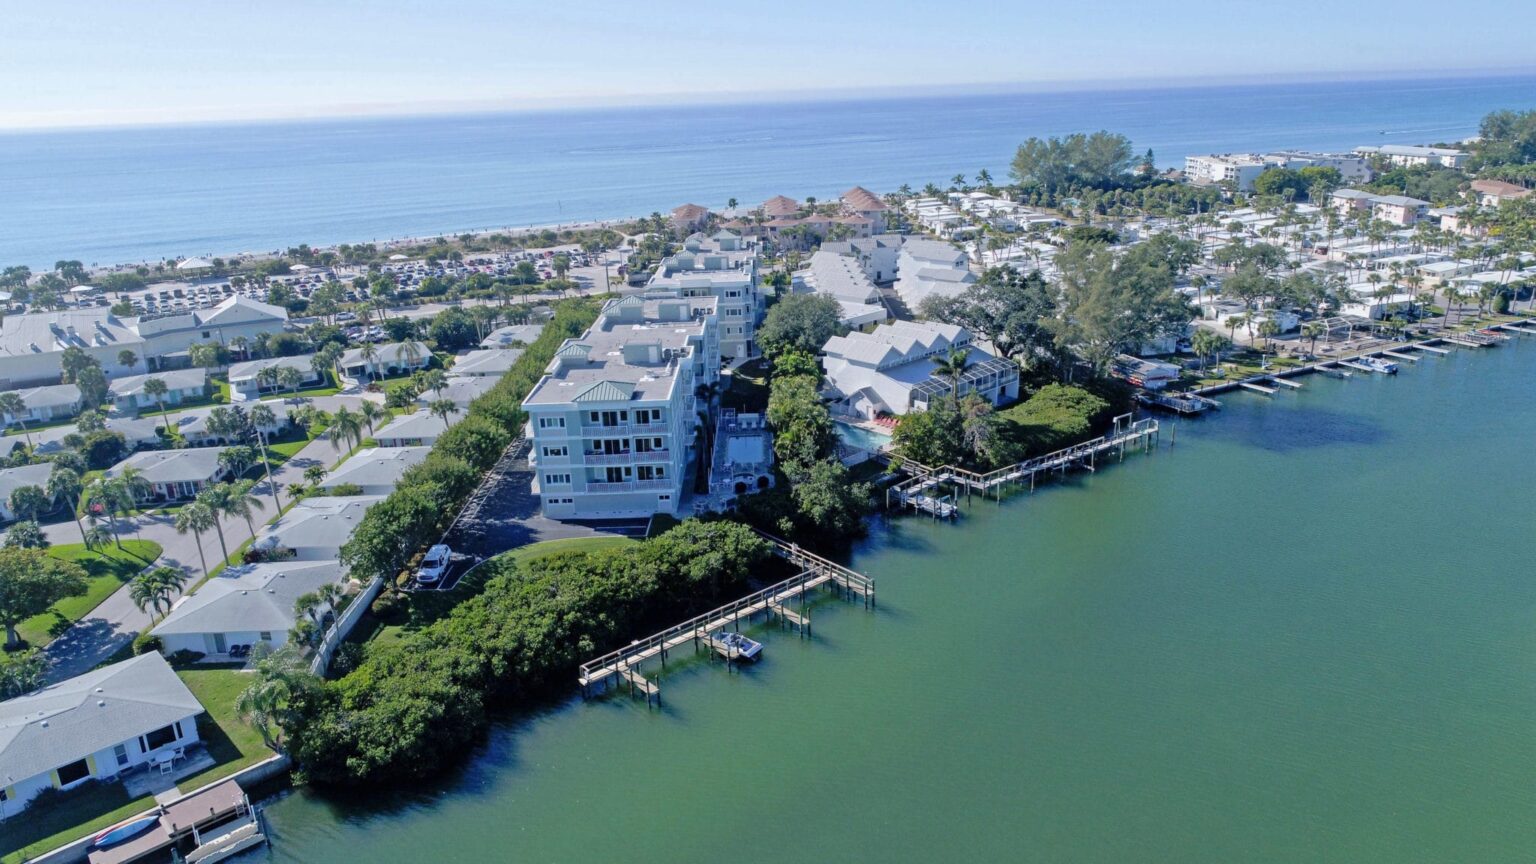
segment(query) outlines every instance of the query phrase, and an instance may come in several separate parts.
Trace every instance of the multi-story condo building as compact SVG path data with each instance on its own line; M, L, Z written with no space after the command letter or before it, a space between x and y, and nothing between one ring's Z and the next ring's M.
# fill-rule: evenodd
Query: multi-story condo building
M552 518L614 519L678 513L690 468L694 465L701 409L696 390L718 380L721 352L718 298L665 292L631 296L608 302L592 327L579 338L566 340L522 405L527 412L535 493L540 495L544 514Z
M764 309L763 298L759 290L757 241L723 230L709 236L694 233L685 240L683 250L663 260L648 284L648 290L675 293L685 298L713 297L718 300L720 355L728 361L749 359L759 353L755 340L755 331Z
M1281 151L1267 154L1219 154L1186 156L1184 172L1186 179L1193 183L1205 185L1229 184L1234 191L1246 193L1253 191L1255 181L1264 171L1276 168L1295 170L1311 167L1323 167L1336 169L1345 182L1369 181L1372 175L1367 159L1362 155L1316 153L1304 151Z
M1381 145L1356 147L1355 153L1366 157L1377 156L1394 165L1408 167L1419 167L1436 166L1450 168L1460 168L1469 157L1469 153L1457 149L1403 145Z

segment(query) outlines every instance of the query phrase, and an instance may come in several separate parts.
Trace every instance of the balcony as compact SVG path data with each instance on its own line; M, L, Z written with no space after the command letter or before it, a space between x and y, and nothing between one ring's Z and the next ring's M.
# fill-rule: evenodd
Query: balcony
M627 451L613 454L605 453L583 453L583 462L588 465L620 465L642 463L665 463L670 464L671 460L670 450L663 449L650 451Z
M585 424L580 427L579 435L586 437L618 437L634 435L648 435L665 434L670 431L670 424L665 421L646 424L621 424L617 425Z
M586 482L585 491L592 493L611 493L655 490L660 491L669 491L677 489L677 484L671 479L661 479L657 480L642 480L623 482Z

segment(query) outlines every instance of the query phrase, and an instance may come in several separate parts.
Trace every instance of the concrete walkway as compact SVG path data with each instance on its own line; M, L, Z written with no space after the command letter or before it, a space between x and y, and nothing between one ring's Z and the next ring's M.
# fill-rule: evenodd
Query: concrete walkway
M50 662L48 681L54 682L84 673L110 657L151 624L149 614L138 609L129 596L129 586L124 585L43 649ZM162 545L162 556L155 566L175 566L190 572L189 587L202 578L204 556L211 569L223 560L216 532L206 532L202 539L202 556L195 535L175 532L173 515L145 515L129 520L119 520L119 534L125 539L147 539ZM285 490L291 485L302 484L304 469L317 464L332 468L346 453L334 447L324 434L301 449L295 456L272 473L284 506L291 501ZM226 545L232 551L252 536L245 520L237 517L220 519ZM44 527L45 534L54 545L83 543L77 524L71 520ZM264 506L252 520L259 533L262 525L277 515L270 489L263 478L254 491Z

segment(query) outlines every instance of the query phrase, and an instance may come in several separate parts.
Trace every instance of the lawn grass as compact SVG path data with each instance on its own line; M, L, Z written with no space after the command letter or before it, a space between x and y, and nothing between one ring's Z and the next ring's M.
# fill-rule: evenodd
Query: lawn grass
M46 612L23 621L17 628L19 635L34 647L41 647L64 632L70 625L83 618L147 566L160 557L162 550L159 544L145 540L122 540L122 550L113 544L94 552L81 544L54 546L47 551L50 557L77 564L87 571L89 579L86 594L64 598L56 603Z
M255 675L235 667L198 667L179 669L178 675L207 711L197 719L199 735L217 764L204 771L176 781L179 788L189 790L232 774L269 757L274 752L266 747L259 732L237 716L235 706L238 695L255 680Z

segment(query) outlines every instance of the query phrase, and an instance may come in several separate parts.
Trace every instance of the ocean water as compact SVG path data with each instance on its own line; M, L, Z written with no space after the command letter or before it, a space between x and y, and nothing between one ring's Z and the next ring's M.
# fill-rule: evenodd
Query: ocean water
M64 257L101 264L285 248L289 245L376 241L462 230L537 225L648 214L688 202L722 207L730 197L752 204L776 194L829 198L857 183L882 192L988 169L1001 181L1016 145L1028 137L1107 129L1128 134L1138 149L1153 148L1163 165L1178 165L1186 154L1289 147L1343 149L1369 144L1456 140L1474 133L1481 115L1501 107L1531 107L1536 76L1412 81L1378 81L934 97L827 102L620 109L396 119L376 119L0 134L0 264L47 266Z
M944 862L1433 864L1536 861L1536 592L1532 498L1536 475L1528 431L1536 421L1536 340L1407 364L1398 377L1306 378L1300 392L1225 395L1223 411L1164 432L1162 448L999 502L974 500L955 525L911 516L876 526L850 562L879 581L876 612L829 597L813 609L814 639L760 625L764 659L737 675L678 650L662 680L663 711L626 696L568 702L496 727L475 757L441 781L394 793L368 789L353 801L295 790L267 806L274 847L250 858L287 864L523 861Z

